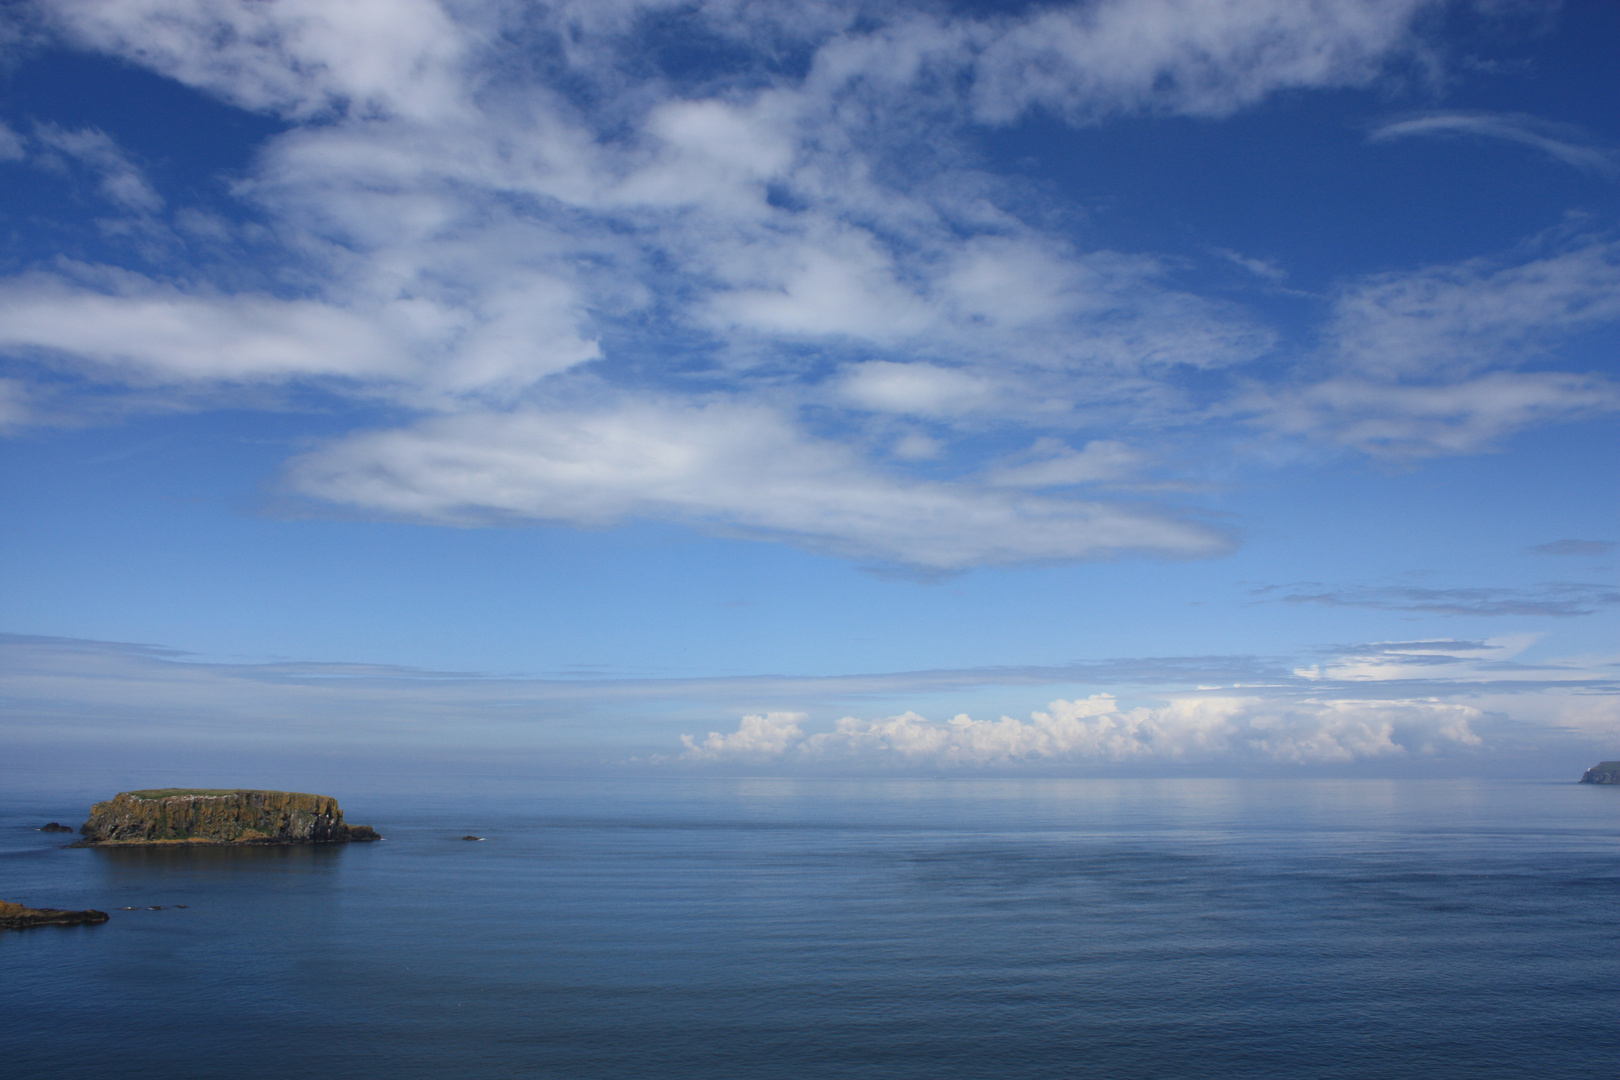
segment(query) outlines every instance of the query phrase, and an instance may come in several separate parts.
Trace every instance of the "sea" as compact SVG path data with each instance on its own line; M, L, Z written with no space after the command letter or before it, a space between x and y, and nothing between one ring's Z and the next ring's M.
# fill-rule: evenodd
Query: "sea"
M10 1080L532 1078L671 1080L850 1078L1522 1078L1617 1075L1620 1060L1620 788L1496 780L698 779L547 779L456 793L337 795L349 821L376 826L382 842L322 847L82 850L36 828L51 819L80 824L89 808L79 800L0 794L0 900L110 912L106 925L0 932L0 1074Z

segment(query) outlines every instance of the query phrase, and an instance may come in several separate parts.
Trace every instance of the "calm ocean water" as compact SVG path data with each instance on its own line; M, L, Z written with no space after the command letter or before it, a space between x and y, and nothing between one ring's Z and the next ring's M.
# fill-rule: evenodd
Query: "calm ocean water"
M385 842L323 849L71 851L33 828L52 818L80 823L88 806L33 798L0 802L0 899L113 912L105 926L0 933L0 1074L12 1079L337 1077L774 1078L1526 1077L1615 1075L1620 1050L1620 789L1493 781L691 781L548 781L525 793L437 799L339 796L351 821L376 825Z

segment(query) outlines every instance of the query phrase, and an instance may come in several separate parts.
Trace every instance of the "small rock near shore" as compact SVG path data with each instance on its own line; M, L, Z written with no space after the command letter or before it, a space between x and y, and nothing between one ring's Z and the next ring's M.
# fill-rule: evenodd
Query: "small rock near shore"
M48 908L37 909L10 902L0 902L0 929L19 929L37 926L95 924L107 922L109 918L107 913L91 909L76 911Z

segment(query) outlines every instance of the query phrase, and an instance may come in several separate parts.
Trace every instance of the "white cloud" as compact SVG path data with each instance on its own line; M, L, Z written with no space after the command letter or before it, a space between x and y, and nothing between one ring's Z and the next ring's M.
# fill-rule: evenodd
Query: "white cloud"
M1497 372L1461 382L1419 385L1351 378L1335 378L1302 388L1257 394L1246 403L1264 414L1264 423L1281 432L1336 442L1368 454L1398 458L1470 453L1489 447L1517 431L1540 424L1586 419L1620 409L1620 391L1605 377L1552 372L1536 373Z
M1288 277L1288 272L1272 260L1251 257L1230 249L1216 249L1214 253L1255 276L1278 285Z
M1375 129L1370 136L1371 141L1380 142L1412 137L1470 135L1505 140L1527 145L1569 165L1611 176L1618 170L1613 152L1592 145L1576 130L1521 115L1437 113L1388 123Z
M1620 242L1592 238L1556 253L1505 266L1485 258L1416 271L1384 273L1356 283L1337 296L1327 335L1343 364L1358 373L1388 376L1464 373L1546 355L1552 344L1573 333L1620 320Z
M244 107L303 117L337 107L358 115L379 112L443 120L459 111L463 90L459 71L470 33L431 0L53 0L44 9L77 44L127 57L182 82L219 95Z
M232 239L234 232L230 222L220 215L190 207L184 207L174 212L173 221L176 228L182 233L194 238L214 242L226 242Z
M994 409L997 405L995 389L984 377L923 362L899 363L888 361L869 361L846 367L836 383L839 395L856 407L874 411L922 416L952 416L982 409Z
M1187 697L1158 708L1119 709L1114 696L1102 693L1083 700L1057 700L1025 722L1005 716L995 721L976 721L965 715L937 724L911 712L874 721L845 716L829 731L805 735L802 713L776 713L745 716L735 734L712 732L702 741L683 735L684 757L700 761L771 761L867 768L1008 766L1047 762L1076 764L1109 763L1267 762L1296 765L1349 763L1362 760L1448 752L1483 745L1471 726L1484 715L1472 706L1429 700L1342 700L1306 698L1283 701L1254 697Z
M396 396L431 405L444 393L499 394L599 355L597 346L574 335L574 299L568 286L542 276L507 282L504 291L487 293L472 310L451 310L447 304L401 298L369 305L184 289L102 267L78 267L80 281L45 273L0 280L0 347L46 353L59 364L120 381L229 383L340 379L369 393Z
M774 95L761 95L750 108L716 100L674 101L655 106L644 119L644 130L663 144L666 152L657 167L638 173L616 194L627 201L684 204L698 199L721 204L739 188L750 191L758 182L783 176L793 163L797 149L790 133L793 117L774 107L781 99ZM737 184L715 183L715 173L735 173Z
M1559 251L1509 264L1485 259L1373 276L1345 287L1337 297L1324 335L1326 376L1314 382L1252 389L1233 406L1252 413L1275 431L1324 439L1380 456L1407 457L1475 452L1529 426L1594 417L1620 409L1620 390L1605 374L1521 369L1541 365L1557 355L1558 347L1579 334L1620 323L1620 242L1587 237Z
M1438 677L1450 680L1475 679L1534 678L1547 681L1552 673L1542 668L1514 671L1507 670L1508 664L1542 638L1542 634L1509 634L1476 642L1430 641L1380 643L1360 649L1347 650L1326 664L1295 671L1310 680L1325 679L1353 682L1433 681Z
M945 443L941 440L916 432L907 432L895 441L893 448L894 455L902 460L915 461L933 460L941 456L945 449Z
M650 403L626 403L593 411L467 414L427 421L412 428L351 436L293 462L290 481L301 493L390 515L461 524L522 519L596 525L637 517L683 521L713 532L771 537L865 561L949 571L977 565L1096 558L1130 550L1186 558L1224 551L1226 538L1206 526L1120 505L1024 495L969 485L912 480L880 471L843 444L810 437L782 413L762 406L718 403L678 408Z
M1042 438L1023 454L991 469L985 477L990 483L1000 486L1030 488L1043 488L1123 480L1136 471L1142 463L1143 455L1122 443L1109 440L1093 440L1077 451L1056 439Z
M196 268L54 266L0 280L0 337L25 385L34 364L93 383L168 387L184 403L215 401L245 385L303 383L418 410L421 422L340 439L296 461L289 475L300 492L371 512L464 523L511 519L589 524L645 516L925 569L1105 557L1127 551L1194 557L1224 550L1218 533L1164 510L1030 494L1035 489L1129 481L1141 452L1093 433L1226 424L1234 409L1275 432L1383 453L1468 452L1520 427L1612 408L1614 392L1597 376L1516 369L1525 353L1544 357L1571 332L1620 320L1614 247L1597 242L1510 267L1470 263L1360 281L1336 299L1322 379L1260 382L1233 404L1234 370L1273 353L1278 335L1244 310L1178 286L1174 260L1058 242L959 139L964 126L1046 108L1083 123L1135 112L1221 116L1284 89L1362 85L1420 50L1411 28L1425 0L1106 0L984 20L840 3L566 3L541 7L381 0L49 0L49 18L69 43L122 57L223 99L288 120L232 189L262 226L259 246L232 248L247 231L196 207L176 207L174 236L210 244L237 291L198 282ZM644 14L657 11L735 46L737 70L695 82L646 71ZM95 168L104 194L125 210L156 215L164 198L104 134L39 128L41 146ZM769 60L784 49L809 59L803 76ZM1011 439L1037 448L1006 460ZM866 448L892 448L880 466Z
M34 140L48 152L54 152L75 160L100 176L99 190L107 200L122 209L139 213L153 213L163 208L164 200L152 187L139 167L135 165L108 135L97 129L68 130L48 123L36 126Z
M342 307L311 301L289 301L261 295L195 296L126 275L120 279L126 290L112 294L90 290L55 276L33 275L0 281L0 343L8 348L69 354L141 380L246 379L282 379L292 376L376 377L402 374L401 351L371 322Z
M729 734L710 732L700 745L691 735L682 735L681 740L689 757L713 760L730 759L757 759L777 757L802 740L804 735L799 725L807 715L803 713L783 713L773 712L762 715L749 715L742 718L737 731Z
M1422 0L1345 0L1331 4L1313 0L1106 0L1047 10L1020 22L985 48L976 67L976 112L986 120L1009 120L1031 105L1044 106L1076 122L1092 122L1118 112L1145 111L1220 116L1252 104L1283 88L1362 85L1379 76L1393 55L1418 48L1409 28L1416 13L1439 5Z
M0 433L6 433L22 427L32 419L32 414L28 400L28 390L24 384L14 379L0 378Z
M1012 327L1028 326L1108 306L1109 277L1130 279L1130 268L1121 265L1112 276L1104 266L1088 266L1038 243L1002 237L981 237L969 242L954 256L941 284L965 320ZM1150 274L1153 267L1144 263L1141 270Z
M828 235L789 242L748 244L726 253L731 287L715 291L702 312L703 323L720 330L736 329L786 337L850 337L889 346L925 329L937 315L922 298L897 280L898 266L867 230L840 227Z
M25 158L27 152L21 136L4 123L0 121L0 161L17 161Z

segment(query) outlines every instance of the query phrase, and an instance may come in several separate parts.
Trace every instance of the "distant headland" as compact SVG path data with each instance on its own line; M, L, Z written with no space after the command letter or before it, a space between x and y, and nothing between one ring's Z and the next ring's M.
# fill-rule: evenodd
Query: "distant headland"
M380 839L371 826L346 824L335 798L305 793L244 789L187 789L173 788L123 792L106 801L94 804L89 819L79 830L83 837L73 846L84 847L197 844L202 845L285 845L342 843Z
M1620 761L1606 761L1586 770L1579 782L1585 784L1620 784Z

